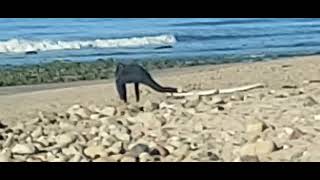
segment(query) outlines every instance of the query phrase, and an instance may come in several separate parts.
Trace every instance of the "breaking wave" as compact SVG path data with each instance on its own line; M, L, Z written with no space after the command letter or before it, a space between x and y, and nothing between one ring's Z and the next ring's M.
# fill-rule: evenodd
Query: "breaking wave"
M33 51L42 51L63 50L67 50L89 48L132 48L136 47L157 46L174 45L177 41L175 36L166 34L164 35L155 36L135 37L130 38L110 39L100 39L85 41L55 41L49 40L35 41L23 39L12 39L5 41L0 41L0 53L21 53Z

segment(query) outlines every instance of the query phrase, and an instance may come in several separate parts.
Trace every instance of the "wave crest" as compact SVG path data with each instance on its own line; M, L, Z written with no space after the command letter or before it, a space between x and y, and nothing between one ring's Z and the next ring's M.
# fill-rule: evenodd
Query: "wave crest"
M21 53L33 51L41 51L64 50L78 49L89 48L130 48L137 47L154 46L171 45L177 43L175 36L165 34L167 35L152 36L138 37L115 39L98 39L90 41L54 41L48 40L38 41L34 41L22 39L11 39L7 41L0 41L0 53Z

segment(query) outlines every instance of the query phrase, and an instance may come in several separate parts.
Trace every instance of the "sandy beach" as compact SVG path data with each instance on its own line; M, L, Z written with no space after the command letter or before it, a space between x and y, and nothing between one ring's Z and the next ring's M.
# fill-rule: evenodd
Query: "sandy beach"
M44 132L48 126L39 112L54 113L66 113L73 105L82 105L76 108L85 108L90 109L93 105L102 109L106 107L112 107L117 110L113 113L105 113L104 119L93 114L104 114L99 111L95 112L91 110L87 117L80 117L79 121L93 120L87 123L101 122L96 125L81 126L78 121L71 124L88 133L85 142L71 138L76 148L80 143L83 154L76 156L69 152L60 157L54 150L49 150L44 153L34 153L34 148L20 152L14 148L18 143L33 144L35 137L28 140L27 136L23 138L15 133L16 140L10 145L4 146L5 139L0 141L2 152L1 158L6 158L4 150L11 149L10 160L15 161L126 161L153 161L298 161L319 161L320 139L320 81L320 56L288 58L262 62L219 65L210 65L160 70L151 72L155 80L165 86L179 87L186 91L231 88L258 83L264 83L265 87L242 92L204 97L189 97L181 99L175 99L154 91L147 87L142 88L141 103L135 103L135 97L133 93L133 86L128 86L130 107L124 110L125 114L118 114L122 105L116 93L113 80L81 82L58 84L23 86L0 88L0 122L16 128L37 118L43 119L38 125L33 124L23 129L24 133L32 133L40 126ZM123 129L130 129L129 137L117 137L117 133L110 129L110 124L107 132L117 138L109 144L97 143L102 140L95 137L104 137L101 128L107 119L111 119L108 123L117 118L123 121L118 131L123 133ZM161 146L167 153L160 151L155 155L139 146L133 150L137 142L147 145L149 149ZM120 141L126 153L115 152L109 148L115 148ZM133 107L144 107L144 112L136 112ZM138 155L130 155L135 149L140 149ZM67 146L59 147L70 150L71 139ZM60 127L62 123L58 122L49 126ZM114 153L104 153L103 148L108 149ZM51 135L56 135L65 132L59 130ZM133 124L129 121L136 118L144 121L135 120ZM143 130L143 136L135 135ZM139 122L143 125L139 130L138 126ZM48 152L54 154L49 158ZM160 120L160 124L153 122ZM49 132L44 134L49 137Z

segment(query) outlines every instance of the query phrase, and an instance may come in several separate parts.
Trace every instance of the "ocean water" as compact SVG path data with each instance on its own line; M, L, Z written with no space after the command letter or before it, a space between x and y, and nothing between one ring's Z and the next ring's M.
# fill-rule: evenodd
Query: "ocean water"
M0 65L7 64L34 64L64 59L74 61L90 61L100 59L114 58L123 60L128 59L141 59L148 58L152 59L163 58L209 58L213 60L230 59L236 60L243 59L306 55L316 54L320 53L320 18L205 18L0 18Z

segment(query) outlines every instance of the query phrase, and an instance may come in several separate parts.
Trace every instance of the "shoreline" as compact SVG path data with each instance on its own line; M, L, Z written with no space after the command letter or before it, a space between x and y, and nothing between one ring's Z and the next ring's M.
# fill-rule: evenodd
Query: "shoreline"
M111 83L114 81L114 77L109 77L111 78L103 79L83 80L79 80L67 82L40 83L32 84L27 84L7 86L0 86L0 96L12 95L16 94L32 92L36 91L51 90L65 88L72 88L77 87ZM160 67L164 69L151 68L147 68L150 72L156 76L160 76L161 77L165 75L171 75L175 73L179 73L179 69L185 72L202 69L204 71L209 68L217 68L217 69L235 66L245 64L265 63L272 62L282 62L294 60L298 59L311 58L315 58L320 57L320 55L312 55L308 56L285 57L274 59L268 59L260 61L250 61L234 62L228 63L210 64L210 60L208 63L200 64L195 63L194 65L186 65L179 67ZM94 62L85 62L88 63L96 63L100 61L98 60ZM152 62L149 64L157 63L161 62L161 60L157 62ZM45 65L51 66L51 63L46 63ZM110 68L114 68L114 63ZM75 61L71 63L77 64ZM18 68L24 66L17 66ZM28 64L27 69L27 71L29 66ZM105 60L108 61L110 60Z

